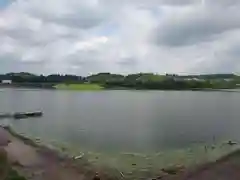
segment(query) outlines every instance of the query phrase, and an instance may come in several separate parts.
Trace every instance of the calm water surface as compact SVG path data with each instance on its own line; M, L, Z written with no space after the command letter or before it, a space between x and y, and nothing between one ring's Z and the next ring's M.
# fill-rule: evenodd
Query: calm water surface
M172 91L110 91L88 92L37 90L0 89L0 112L12 112L42 110L45 115L41 118L18 120L19 121L9 120L16 130L45 139L56 140L60 142L65 142L91 150L98 151L132 151L136 152L153 151L157 151L170 148L183 148L200 143L209 143L231 139L240 141L240 93L234 92L204 92Z

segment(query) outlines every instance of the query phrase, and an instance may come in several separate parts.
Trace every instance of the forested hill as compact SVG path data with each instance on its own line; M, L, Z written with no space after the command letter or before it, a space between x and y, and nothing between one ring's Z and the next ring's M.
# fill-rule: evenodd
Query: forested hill
M43 75L38 75L25 72L21 72L19 73L9 73L0 75L0 80L10 80L14 83L36 83L67 84L77 84L90 83L98 84L106 88L123 88L146 89L176 89L213 88L233 88L237 87L240 82L240 77L234 74L213 74L187 75L183 76L175 74L168 74L162 75L150 73L141 73L125 75L125 76L120 74L102 73L92 75L84 77L82 76L53 74L45 76Z

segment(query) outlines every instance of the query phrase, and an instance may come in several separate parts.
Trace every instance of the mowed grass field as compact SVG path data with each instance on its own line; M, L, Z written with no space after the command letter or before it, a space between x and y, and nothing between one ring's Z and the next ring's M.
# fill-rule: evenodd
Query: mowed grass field
M84 91L89 90L102 90L105 88L98 84L59 84L55 86L56 89L65 90L80 90Z

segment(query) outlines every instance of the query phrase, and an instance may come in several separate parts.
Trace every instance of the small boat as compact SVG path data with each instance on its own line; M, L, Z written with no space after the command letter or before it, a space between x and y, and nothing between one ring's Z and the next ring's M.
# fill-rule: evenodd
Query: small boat
M234 142L230 140L226 143L231 146L236 145L237 145L237 142Z
M37 112L21 112L15 113L13 114L13 118L18 119L22 119L32 117L41 117L43 114L43 112L39 111Z

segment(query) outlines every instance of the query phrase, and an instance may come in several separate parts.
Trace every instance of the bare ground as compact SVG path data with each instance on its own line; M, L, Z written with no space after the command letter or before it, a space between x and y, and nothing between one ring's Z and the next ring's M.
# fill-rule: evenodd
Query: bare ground
M115 178L110 177L101 170L96 169L89 164L86 159L75 160L69 157L62 156L57 152L53 150L49 149L45 147L34 145L31 141L26 139L24 140L11 134L9 131L0 127L0 146L4 148L13 167L15 169L29 180L92 180L96 175L103 179L110 180Z

